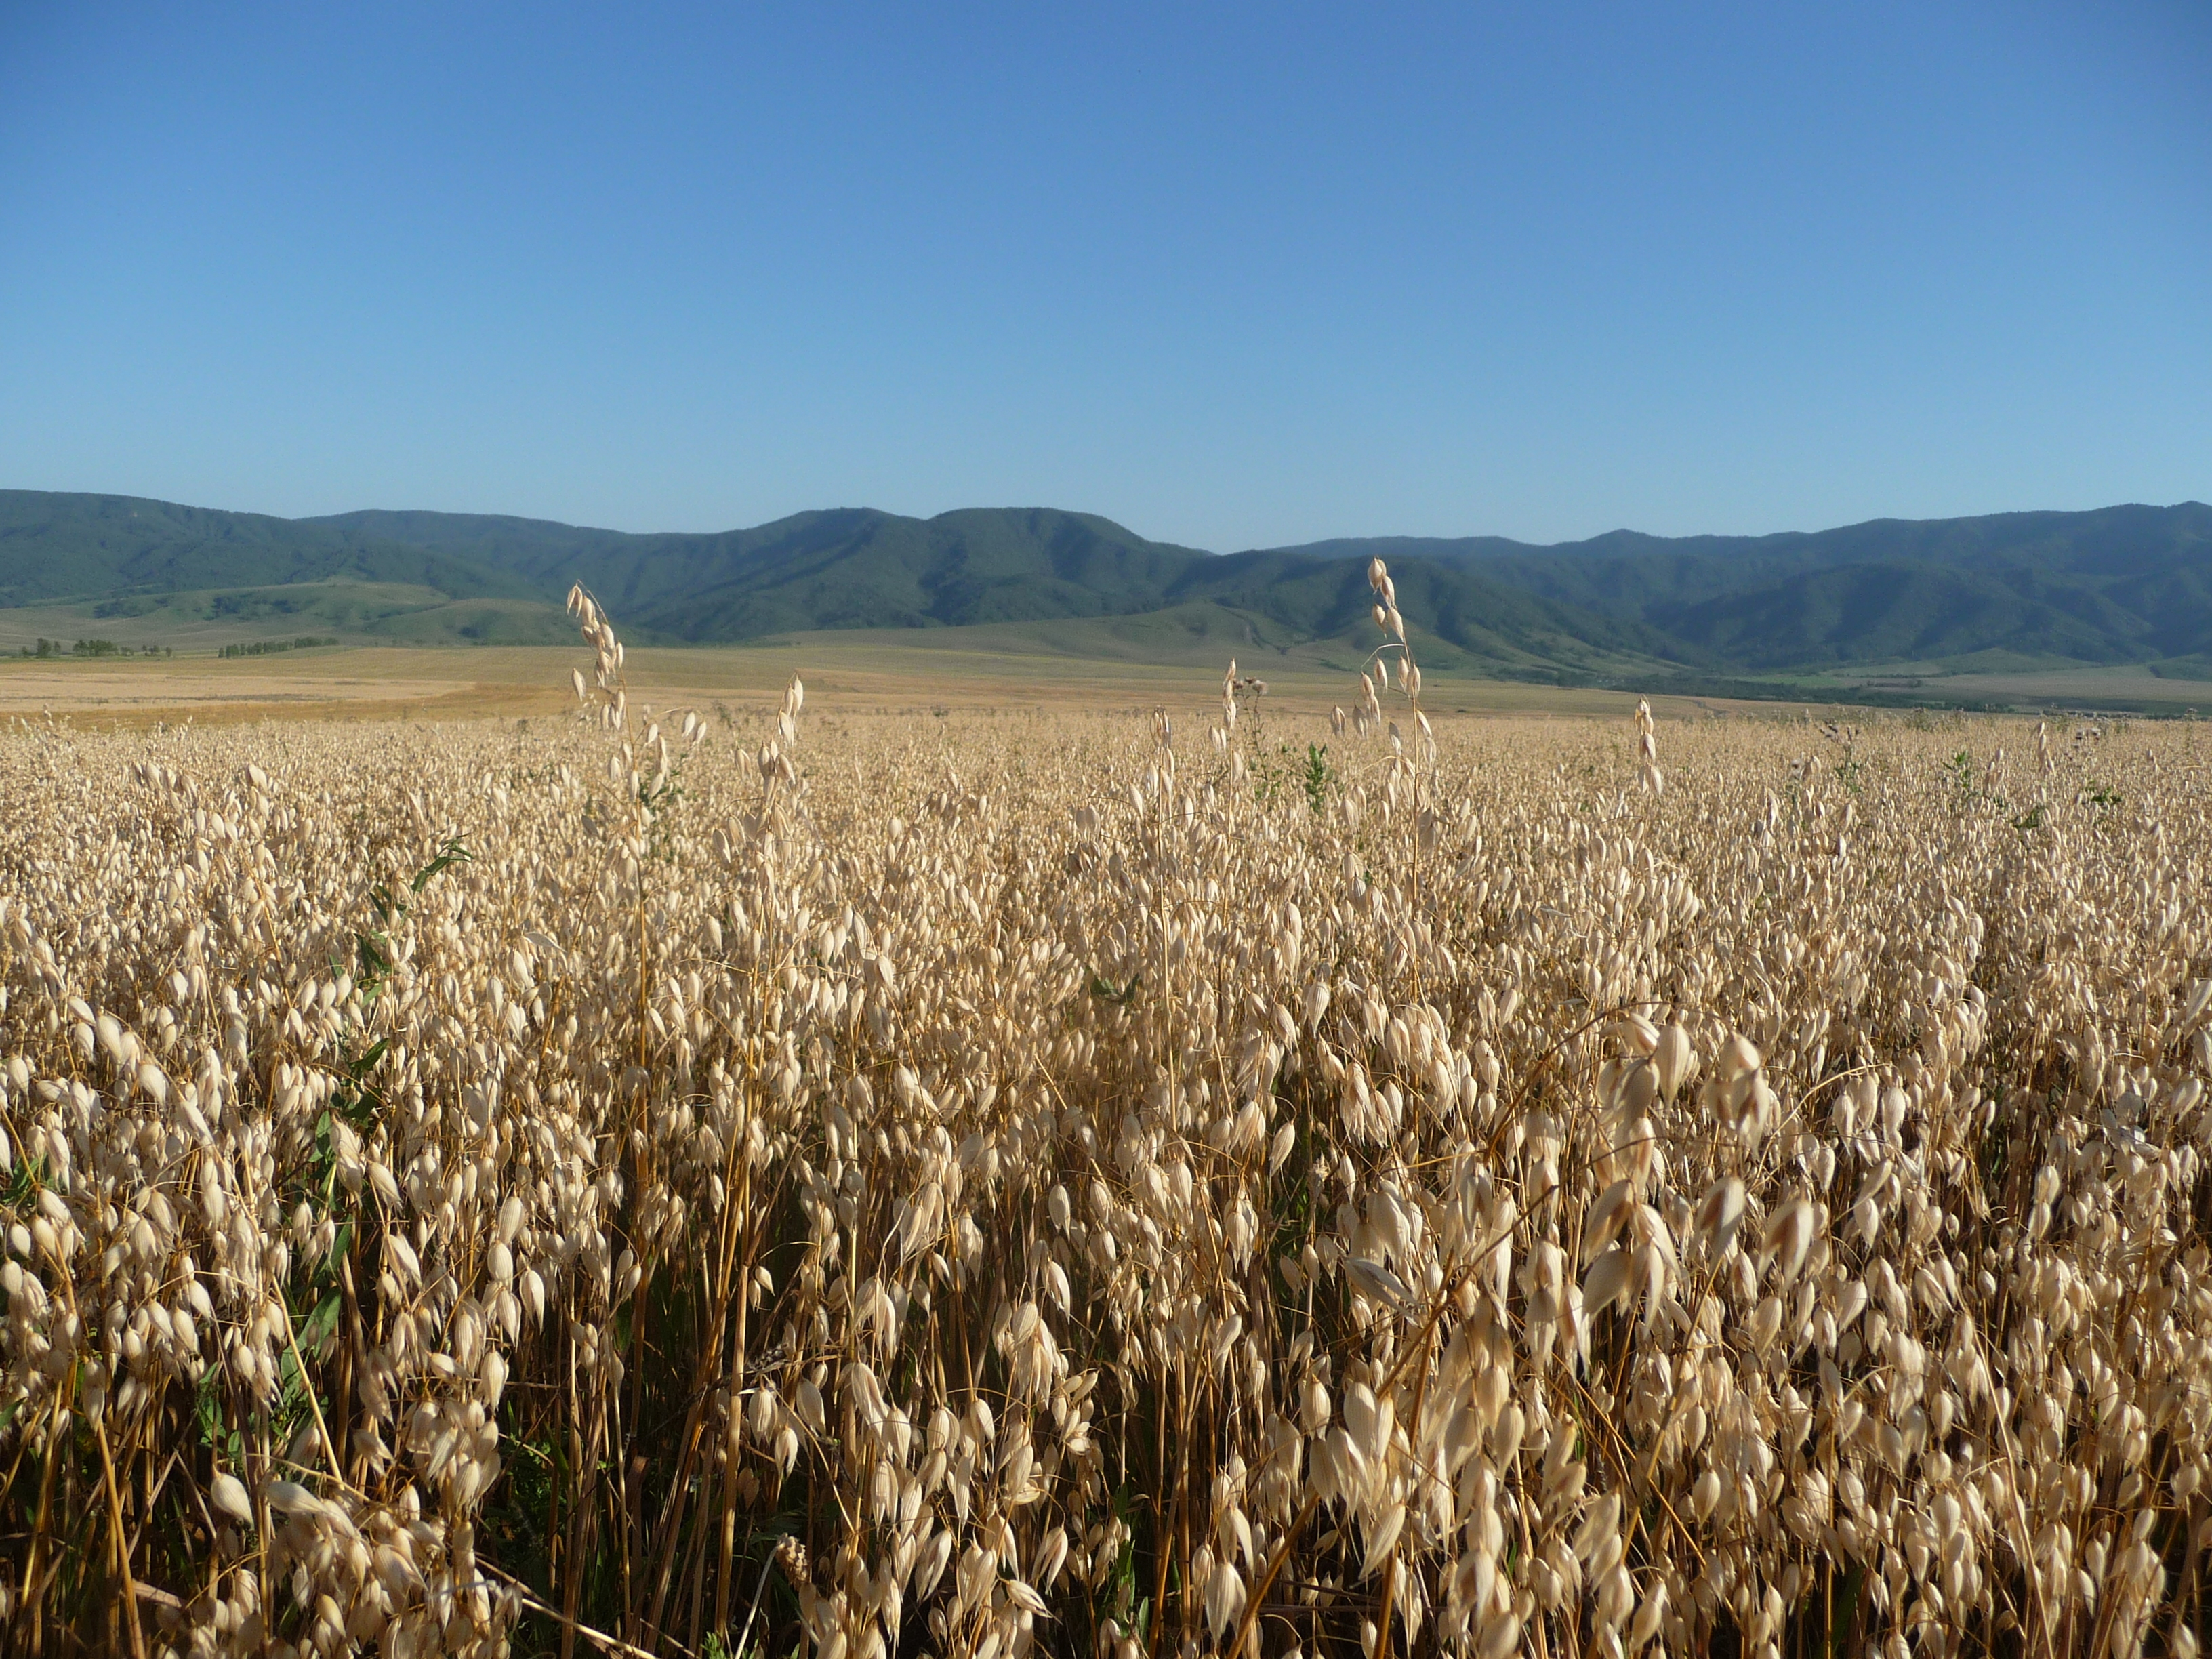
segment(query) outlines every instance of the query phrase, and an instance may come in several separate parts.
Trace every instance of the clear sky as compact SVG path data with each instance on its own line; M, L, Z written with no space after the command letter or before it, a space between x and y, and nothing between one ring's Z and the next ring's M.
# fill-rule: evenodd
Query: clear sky
M1339 535L1756 532L1904 516L2212 498L2212 6L2197 0L1683 3L786 5L79 5L0 3L0 486L112 491L295 516L370 506L515 513L635 530L732 528L810 507L1049 505L1103 513L1151 537L1224 550Z

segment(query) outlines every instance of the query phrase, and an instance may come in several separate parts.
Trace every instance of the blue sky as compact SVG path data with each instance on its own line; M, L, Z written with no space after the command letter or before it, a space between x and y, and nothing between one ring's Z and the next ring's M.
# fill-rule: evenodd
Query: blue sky
M1055 505L1105 514L1149 536L1224 550L1350 534L1759 532L1902 516L2212 497L2212 9L2197 1L1760 4L495 6L0 6L0 486L121 492L293 515L375 506L507 512L639 530L729 528L817 506Z

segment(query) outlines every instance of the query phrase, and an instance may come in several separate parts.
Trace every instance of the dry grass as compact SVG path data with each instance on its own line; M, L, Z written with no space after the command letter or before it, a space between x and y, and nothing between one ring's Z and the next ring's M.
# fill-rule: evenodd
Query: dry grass
M0 657L0 718L64 717L82 730L143 729L161 725L538 716L568 708L563 683L575 653L550 647L377 647L332 648L223 662L204 655L162 660L19 661ZM1161 702L1197 714L1213 701L1221 664L1161 665L1027 649L999 649L984 629L944 629L809 635L795 644L639 650L629 653L629 682L639 696L738 712L775 696L799 665L838 711L1000 714L1013 708L1115 709L1139 715ZM1437 675L1427 702L1433 717L1543 714L1626 718L1635 695ZM1325 673L1310 662L1246 659L1271 684L1267 712L1323 713L1346 698L1347 673ZM1664 714L1702 717L1707 708L1769 716L1775 706L1672 698L1657 705Z
M0 1579L12 1652L806 1653L1257 1652L1536 1654L2192 1651L2201 1625L2212 1326L2204 1161L2212 965L2204 763L2187 726L2036 742L2030 726L1826 733L1792 722L1658 723L1650 765L1630 720L1439 722L1432 764L1405 705L1380 699L1366 738L1246 696L1233 726L1062 712L859 717L823 693L656 716L608 654L585 720L79 732L40 723L0 739L5 1267L0 1267Z

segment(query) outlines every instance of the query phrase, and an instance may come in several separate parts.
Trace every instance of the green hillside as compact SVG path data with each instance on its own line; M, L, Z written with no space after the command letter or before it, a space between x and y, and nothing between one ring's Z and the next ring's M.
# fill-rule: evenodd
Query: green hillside
M2194 678L2212 653L2212 509L2199 503L1927 521L1879 520L1824 532L1747 538L1655 538L1626 531L1546 548L1498 538L1343 540L1224 556L1147 539L1103 517L1044 508L960 510L923 520L860 507L810 512L743 531L635 534L506 516L374 511L295 521L125 497L0 491L0 634L15 619L81 618L123 637L201 641L305 632L407 642L532 643L570 637L559 605L572 582L592 587L636 643L724 643L826 629L1021 628L1037 638L1144 647L1297 650L1356 663L1373 643L1366 561L1384 556L1436 667L1514 678L1575 681L1808 677L1844 684L1910 664L1911 674L2131 664L2155 677Z
M330 522L377 537L418 536L441 550L496 563L551 592L581 580L643 638L707 644L823 629L919 628L1160 615L1180 634L1208 608L1226 610L1220 626L1230 635L1262 624L1287 639L1373 641L1364 560L1259 554L1224 557L1147 539L1097 515L1032 508L962 510L924 520L863 510L813 513L725 535L628 537L515 520L447 518L431 514L361 514ZM1397 578L1413 614L1460 658L1494 672L1605 671L1673 655L1672 643L1654 629L1501 586L1468 570L1413 562Z
M1906 660L1945 661L1996 648L2035 658L2114 664L2186 654L2212 647L2212 507L2191 501L2168 507L2123 506L2079 513L2017 513L1949 520L1877 520L1824 532L1747 538L1656 538L1625 531L1547 548L1498 538L1336 540L1288 550L1304 557L1416 559L1479 572L1496 583L1655 629L1682 653L1762 670Z
M0 490L0 605L17 606L69 599L104 600L126 595L231 588L258 588L333 580L420 586L454 597L493 597L526 600L540 597L528 582L492 566L474 564L434 550L327 525L194 507L127 496Z
M1103 518L1046 509L960 511L923 521L863 508L807 513L751 529L716 533L629 535L513 519L376 511L315 521L358 535L415 538L421 546L508 572L550 598L582 581L627 623L665 637L696 641L738 639L808 628L924 626L1125 613L1158 607L1184 569L1212 555L1148 541Z
M1447 565L1407 560L1391 567L1402 611L1425 628L1473 652L1522 654L1558 661L1620 657L1674 657L1675 644L1654 629L1611 619L1581 606L1543 598ZM1204 595L1322 635L1361 632L1373 635L1367 559L1311 560L1279 552L1225 556L1194 568L1176 590L1178 597Z

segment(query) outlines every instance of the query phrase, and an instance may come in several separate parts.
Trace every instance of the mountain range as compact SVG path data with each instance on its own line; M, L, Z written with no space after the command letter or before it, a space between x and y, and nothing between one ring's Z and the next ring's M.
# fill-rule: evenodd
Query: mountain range
M2212 674L2212 508L2198 502L1917 521L1886 520L1810 533L1666 538L1624 531L1546 547L1494 538L1345 539L1223 555L1148 540L1105 518L1047 508L960 510L923 520L866 509L820 510L725 533L635 534L512 517L374 510L293 520L112 495L0 490L0 636L36 619L75 617L94 630L197 641L304 631L413 641L541 642L573 637L558 605L571 583L583 582L637 643L728 643L820 629L1097 623L1241 640L1259 649L1371 636L1365 568L1371 556L1389 559L1408 621L1429 637L1425 661L1504 677L1597 683L1620 677L1802 675L1873 665L2142 664L2195 678Z

